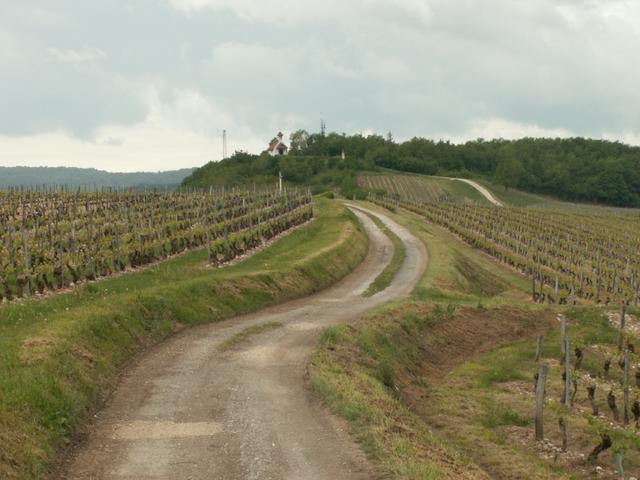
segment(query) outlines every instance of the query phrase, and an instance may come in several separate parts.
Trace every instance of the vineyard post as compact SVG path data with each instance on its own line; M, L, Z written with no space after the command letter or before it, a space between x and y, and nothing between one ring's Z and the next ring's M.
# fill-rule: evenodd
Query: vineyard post
M86 204L88 219L88 225L87 236L89 259L89 269L90 279L93 279L95 272L94 260L93 243L93 214L90 201L87 200Z
M629 349L625 349L624 356L623 386L623 405L624 413L623 411L624 425L628 426L630 422L629 411Z
M22 228L23 250L24 264L26 279L26 291L27 295L31 295L30 278L30 273L31 267L28 240L28 232L26 224L26 216L24 204L22 206Z
M626 304L623 300L621 307L621 311L620 322L618 337L618 351L622 352L624 336L624 332L626 320Z
M559 417L559 426L561 434L562 440L562 452L566 452L567 451L568 443L566 424L564 417Z
M544 440L543 412L544 408L545 388L548 369L548 364L542 363L539 368L538 378L536 390L536 404L535 427L535 436L537 441L541 441Z
M119 228L117 220L117 218L114 222L115 237L116 257L116 271L121 271L121 256L120 247Z
M565 342L565 395L564 402L567 407L571 407L571 397L570 388L571 384L570 375L571 371L570 360L570 339L566 337Z
M563 314L560 318L561 322L561 363L565 361L566 351L566 318Z
M532 276L532 300L535 301L536 299L535 282L535 276Z
M543 340L543 335L538 335L537 339L536 348L535 362L537 363L539 361L541 353L541 349Z
M615 453L616 467L617 467L619 479L624 480L625 478L625 474L623 464L623 458L624 456L623 451L619 450L618 449Z

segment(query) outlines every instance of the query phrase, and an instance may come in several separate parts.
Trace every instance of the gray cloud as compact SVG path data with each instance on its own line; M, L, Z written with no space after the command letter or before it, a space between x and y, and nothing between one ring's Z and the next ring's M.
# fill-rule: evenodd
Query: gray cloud
M155 165L146 145L153 145L153 133L162 131L162 140L171 143L177 166L189 158L194 165L219 156L219 132L226 127L236 147L257 151L276 129L316 128L323 117L332 131L392 131L399 140L416 135L460 140L478 135L564 134L616 137L636 143L640 136L639 92L640 68L634 60L640 33L640 5L620 0L539 1L487 0L362 0L318 2L307 0L139 0L104 2L42 1L7 0L0 5L0 109L0 164L9 164L17 159L47 161L45 144L24 151L25 139L46 143L57 134L56 148L64 149L77 142L110 147L111 159L119 152L130 160L103 160L107 169L139 159L132 169ZM80 149L76 156L91 157L93 151Z

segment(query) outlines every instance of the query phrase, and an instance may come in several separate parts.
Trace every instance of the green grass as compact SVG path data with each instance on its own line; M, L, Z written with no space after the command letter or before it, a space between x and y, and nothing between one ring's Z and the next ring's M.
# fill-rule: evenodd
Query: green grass
M268 322L266 323L260 324L248 327L239 332L219 345L218 349L221 351L225 351L230 350L247 341L251 338L265 332L273 330L282 327L282 322Z
M463 452L467 452L478 464L487 465L501 478L560 479L579 478L592 478L587 467L573 466L540 459L531 446L517 446L514 441L533 429L534 415L533 373L538 369L534 361L535 340L530 339L470 359L452 371L442 383L431 390L427 417L445 425L442 433ZM578 393L576 401L580 408L569 410L560 404L562 388L561 365L551 362L546 390L548 399L545 409L545 437L556 445L560 443L558 417L563 416L569 426L569 445L572 452L586 455L598 443L599 432L608 431L616 447L626 451L625 462L628 471L637 472L640 468L640 441L633 428L625 430L609 428L610 413L606 405L606 390L601 387L596 392L596 399L606 419L591 417L586 392L587 381L582 378L586 374L602 375L602 364L606 355L603 350L615 351L616 330L609 326L600 308L580 307L565 310L570 321L567 332L573 344L585 348L585 358L580 372ZM560 356L560 344L558 327L545 334L542 353L544 361L558 360ZM619 410L623 411L619 384L621 377L620 369L614 364L611 383L617 391ZM614 468L613 452L609 451L602 455L599 464L608 471ZM465 409L457 408L460 398L464 398ZM639 393L632 388L632 400ZM598 349L586 348L598 344Z
M486 188L499 200L506 205L518 207L531 206L549 206L553 205L560 206L565 202L548 198L538 195L511 188L507 189L488 180L482 179L473 179Z
M346 419L357 439L382 472L395 478L420 479L432 479L447 478L445 470L436 460L441 457L459 465L466 465L465 460L455 453L449 450L445 443L434 437L426 426L402 403L397 393L397 372L406 369L411 370L418 358L417 353L408 342L398 341L398 337L407 338L405 331L378 318L384 316L387 309L383 308L356 327L343 325L331 327L325 331L320 341L320 347L313 359L310 374L312 387L322 397L332 410ZM431 314L409 316L406 320L417 335L433 324L443 320L453 313L450 309L440 308Z
M393 255L390 262L371 284L363 294L364 297L369 297L387 288L391 283L404 262L406 255L406 250L403 242L398 236L385 226L383 222L376 217L370 215L370 217L392 242L393 246Z
M319 198L316 219L277 242L269 248L232 267L215 269L206 266L206 251L196 251L156 265L143 271L80 286L72 292L40 300L34 299L0 306L0 455L0 478L15 479L42 478L59 450L68 442L76 428L86 419L92 408L115 384L119 369L134 355L185 326L215 321L316 291L327 286L346 274L365 257L369 242L353 214L336 202Z
M558 209L577 212L596 213L601 215L612 214L622 214L637 215L640 209L634 208L626 208L584 203L575 203L544 195L530 193L515 189L506 189L502 186L485 179L473 179L484 186L498 199L506 205L517 207L526 207Z

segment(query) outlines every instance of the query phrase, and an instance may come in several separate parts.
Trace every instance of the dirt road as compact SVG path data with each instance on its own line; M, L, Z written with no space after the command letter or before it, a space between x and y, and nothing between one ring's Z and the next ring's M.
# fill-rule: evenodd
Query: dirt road
M313 396L305 382L306 367L322 329L333 323L347 321L378 305L409 294L426 267L426 252L423 245L405 229L384 216L380 216L384 223L402 239L406 246L406 260L389 288L369 298L362 298L362 294L391 259L392 244L365 214L355 211L371 238L371 250L363 263L340 283L316 295L219 323L186 330L154 349L128 370L108 404L98 415L81 447L71 455L58 479L193 479L258 479L323 480L375 478L362 452L346 433L341 422L328 413ZM245 328L278 321L281 326L249 338L227 351L219 346Z
M474 188L482 195L491 203L497 206L504 206L503 203L496 199L493 195L488 189L476 182L468 179L459 178L455 178L452 180L457 180L468 184Z

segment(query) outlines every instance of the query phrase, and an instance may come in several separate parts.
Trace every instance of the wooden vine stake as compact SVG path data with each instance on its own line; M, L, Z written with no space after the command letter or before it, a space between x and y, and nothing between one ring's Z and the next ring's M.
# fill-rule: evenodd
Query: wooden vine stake
M596 385L594 384L587 387L588 397L592 410L592 415L594 416L598 416L599 411L595 398L596 389Z
M566 318L563 314L560 318L561 322L561 363L564 363L566 359Z
M623 387L623 413L624 425L628 426L630 422L629 411L629 372L629 351L630 350L626 349L624 355Z
M543 335L538 335L537 338L536 348L535 361L536 363L540 360L542 344L543 340Z
M567 407L571 407L571 392L570 394L571 386L571 377L570 348L570 339L565 337L565 360L564 364L565 370L565 388L564 403Z
M623 347L624 333L625 326L626 320L626 305L623 301L622 304L621 311L620 324L618 338L618 351L622 352Z
M544 438L543 415L545 392L545 388L548 370L548 365L544 363L540 365L538 376L536 391L536 405L535 428L535 436L537 441L542 441Z
M622 451L619 450L615 452L616 465L618 472L618 478L622 480L626 479L625 478L625 474L623 464L623 459L624 455Z
M566 424L564 417L559 417L559 426L561 434L562 440L562 452L566 452L568 447L568 442Z

